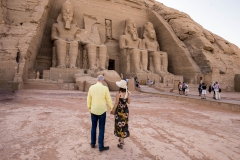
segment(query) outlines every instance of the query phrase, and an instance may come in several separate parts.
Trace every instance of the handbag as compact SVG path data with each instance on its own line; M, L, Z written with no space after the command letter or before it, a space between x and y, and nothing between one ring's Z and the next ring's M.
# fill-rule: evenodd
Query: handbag
M221 88L219 88L219 92L221 92Z

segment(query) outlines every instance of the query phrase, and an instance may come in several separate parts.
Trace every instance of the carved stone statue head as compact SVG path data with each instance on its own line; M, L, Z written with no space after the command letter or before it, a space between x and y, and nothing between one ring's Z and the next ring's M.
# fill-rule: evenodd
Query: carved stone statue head
M154 40L156 39L156 33L154 29L153 24L151 22L147 22L144 26L144 29L143 38L148 38Z
M127 19L126 22L125 34L127 35L127 34L132 36L132 38L134 41L138 39L138 35L136 25L133 19Z
M74 12L74 8L70 1L71 0L66 0L66 2L62 4L61 13L62 19L64 23L65 21L65 29L69 29L71 28L71 24L73 21Z

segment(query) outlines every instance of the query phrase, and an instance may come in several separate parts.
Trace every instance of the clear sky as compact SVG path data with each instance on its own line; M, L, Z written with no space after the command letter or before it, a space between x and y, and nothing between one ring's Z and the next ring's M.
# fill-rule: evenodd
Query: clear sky
M166 6L179 10L179 11L187 13L194 21L198 23L206 29L232 43L236 45L240 48L240 0L155 0L162 3Z

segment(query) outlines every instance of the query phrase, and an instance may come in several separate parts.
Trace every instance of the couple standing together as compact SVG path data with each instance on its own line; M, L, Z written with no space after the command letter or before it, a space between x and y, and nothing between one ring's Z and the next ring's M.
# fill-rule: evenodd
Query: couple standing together
M121 149L123 148L124 140L124 138L126 138L130 136L130 134L128 130L128 122L129 112L127 104L130 104L130 97L129 93L127 89L127 84L125 80L123 80L116 82L117 86L120 88L116 95L115 105L113 106L108 87L104 86L103 84L104 80L104 76L102 75L97 76L98 82L90 87L88 92L87 101L87 106L91 114L92 127L91 130L91 142L90 144L92 148L95 148L96 142L96 131L99 120L99 129L98 142L99 152L104 151L109 149L109 146L104 146L104 137L106 117L106 113L107 109L106 104L108 104L110 108L111 112L111 114L115 115L115 119L114 134L115 136L119 137L118 142L119 142L117 146Z

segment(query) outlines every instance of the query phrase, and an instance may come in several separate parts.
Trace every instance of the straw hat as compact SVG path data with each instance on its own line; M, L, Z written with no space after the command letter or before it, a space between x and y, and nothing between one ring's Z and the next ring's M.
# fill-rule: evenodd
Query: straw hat
M118 81L117 80L116 85L121 88L126 89L126 93L124 98L126 99L128 96L128 94L132 94L128 91L127 86L127 82L124 80L120 80L122 81Z
M116 84L118 87L125 89L127 89L127 82L124 80L120 80L122 81L117 81Z

